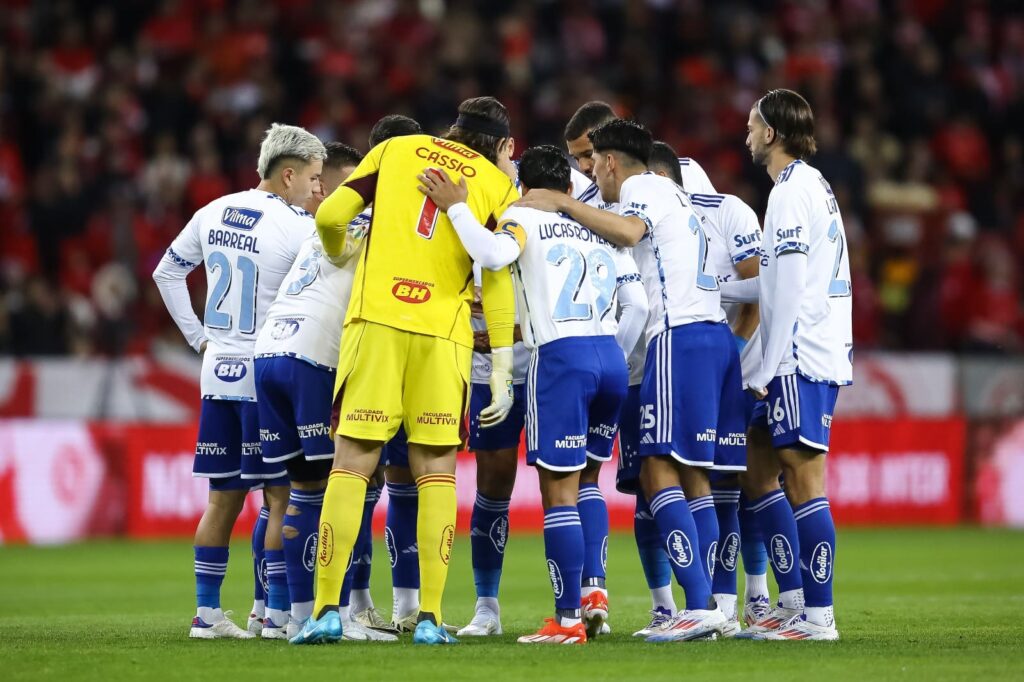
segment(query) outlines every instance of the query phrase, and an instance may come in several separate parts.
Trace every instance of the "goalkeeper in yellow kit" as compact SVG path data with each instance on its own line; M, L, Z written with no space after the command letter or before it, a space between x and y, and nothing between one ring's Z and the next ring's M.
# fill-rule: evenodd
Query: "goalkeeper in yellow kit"
M335 458L323 504L317 547L317 592L313 615L290 642L300 644L339 641L342 633L337 610L338 596L360 525L367 481L376 468L382 446L403 425L408 438L410 466L420 495L417 529L421 586L421 610L413 642L440 645L456 641L441 626L441 604L456 523L455 454L464 437L465 402L473 342L469 311L474 289L472 262L445 214L418 191L417 175L432 167L456 180L466 178L469 188L468 206L481 223L492 225L518 195L511 179L496 167L499 155L511 155L508 111L493 97L465 100L459 107L459 118L443 139L420 134L393 138L372 149L344 184L322 203L315 220L327 257L341 260L358 249L345 229L366 204L373 203L373 213L357 269L343 333L335 389ZM494 352L491 405L481 413L481 422L495 424L503 420L512 404L511 378L515 296L510 271L486 272L482 283L484 312Z

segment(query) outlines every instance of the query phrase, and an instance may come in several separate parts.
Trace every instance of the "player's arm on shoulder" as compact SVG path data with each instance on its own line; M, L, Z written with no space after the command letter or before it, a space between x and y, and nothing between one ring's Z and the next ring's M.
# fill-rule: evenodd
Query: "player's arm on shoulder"
M461 176L459 184L452 182L444 172L429 169L418 177L420 191L435 201L438 207L445 210L460 240L470 257L484 269L494 270L506 267L518 257L525 243L525 232L514 218L506 218L507 210L498 220L498 229L493 232L481 223L472 212L467 203L468 191L465 178Z
M353 172L351 176L322 202L316 213L316 227L324 248L325 255L338 265L346 261L345 254L351 255L358 251L358 246L346 248L346 243L349 239L349 225L365 206L373 201L381 159L390 140L382 143L368 153Z
M645 328L649 313L649 303L640 274L631 256L623 252L616 251L615 258L617 266L616 291L620 312L615 340L628 359Z
M194 216L172 243L155 269L152 276L168 311L190 346L198 352L202 352L206 341L204 329L193 308L185 277L204 259L199 234L198 217Z
M638 243L645 233L648 225L640 218L633 215L626 216L590 206L564 193L545 189L535 189L528 192L523 198L516 202L516 206L532 208L544 211L566 213L581 224L613 244L630 247Z

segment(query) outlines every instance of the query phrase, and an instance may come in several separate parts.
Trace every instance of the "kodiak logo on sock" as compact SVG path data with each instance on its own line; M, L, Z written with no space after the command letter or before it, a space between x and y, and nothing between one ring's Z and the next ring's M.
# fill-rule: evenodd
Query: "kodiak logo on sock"
M830 544L826 542L821 542L816 546L812 555L811 575L815 581L820 584L824 584L828 582L831 577L833 561L832 556L832 549Z
M440 557L444 564L448 565L450 559L453 543L455 530L454 525L449 524L442 530L441 539L439 550Z
M778 534L772 537L770 542L772 561L778 571L782 573L787 573L791 571L793 567L793 554L791 546L787 538L784 535Z
M549 559L547 561L547 565L554 595L556 599L561 598L563 593L564 585L558 566L553 560Z
M502 515L493 522L489 532L489 536L496 550L503 555L506 546L508 535L509 523L508 516Z
M396 565L398 560L398 553L393 534L391 528L385 526L385 531L384 536L386 549L388 554L390 565L393 569Z
M740 544L740 539L738 534L733 532L728 535L721 549L720 560L725 571L732 572L736 570Z
M715 572L717 551L719 542L715 541L709 546L707 555L705 560L708 570L708 574L713 577Z
M303 555L303 564L307 571L311 573L315 570L317 550L317 534L311 533L307 538L304 546Z
M676 530L672 530L669 535L666 542L666 548L669 558L678 566L682 568L686 568L692 563L693 557L692 547L688 538L682 531Z
M602 569L606 570L607 566L608 550L608 536L606 535L603 540L602 544L601 553L601 561Z
M328 523L321 523L319 538L319 546L318 559L320 566L325 567L329 565L333 559L334 549L334 535L332 526Z

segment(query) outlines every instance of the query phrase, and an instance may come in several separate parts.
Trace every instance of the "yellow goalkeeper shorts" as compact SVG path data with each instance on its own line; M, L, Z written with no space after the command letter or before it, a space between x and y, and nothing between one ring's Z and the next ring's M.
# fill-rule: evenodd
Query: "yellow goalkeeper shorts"
M356 439L387 442L395 435L400 425L404 425L408 441L417 444L443 446L461 446L466 434L464 422L467 390L472 358L472 349L441 338L415 333L361 320L353 320L344 327L335 386L333 426L337 434Z

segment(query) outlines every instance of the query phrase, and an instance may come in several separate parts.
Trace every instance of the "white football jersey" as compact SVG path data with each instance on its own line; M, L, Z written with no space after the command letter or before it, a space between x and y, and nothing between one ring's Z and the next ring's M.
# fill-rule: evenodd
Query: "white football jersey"
M572 196L583 203L594 206L600 206L601 200L601 195L597 184L583 173L575 168L571 168Z
M783 359L773 376L781 376L797 372L812 381L843 385L852 383L852 286L844 226L834 194L818 170L797 159L781 172L771 193L765 218L763 245L764 254L759 277L762 347L767 348L771 331L774 292L778 273L778 256L791 250L807 254L807 277L794 334L792 351L784 353Z
M519 304L525 318L522 323L524 342L531 349L561 338L585 336L615 335L617 328L615 315L617 290L620 285L639 280L639 273L635 264L625 251L615 247L566 215L513 206L503 214L499 224L517 223L526 233L526 243L514 266Z
M323 254L323 250L318 234L313 234L303 243L299 253L267 314L267 320L258 336L255 348L255 357L285 355L298 358L324 368L335 369L338 361L341 335L359 257L355 255L342 267L335 266ZM368 209L352 221L352 226L366 226L371 221Z
M704 170L696 160L688 157L679 157L679 163L682 179L682 188L688 193L715 194L716 191L710 179Z
M194 269L201 261L206 265L207 295L203 324L208 344L203 359L200 391L205 399L256 400L252 364L255 342L271 305L302 244L316 230L313 217L301 208L290 205L279 196L263 190L251 189L219 198L197 211L164 255L163 260L181 268Z
M659 333L673 327L702 321L719 322L726 320L722 308L717 273L708 256L708 238L699 217L693 210L685 192L670 179L647 172L629 178L623 183L620 192L620 215L639 217L647 226L645 234L632 250L648 295L650 310L646 338L648 343Z
M734 195L716 194L689 194L691 205L700 218L709 240L708 257L714 265L719 282L740 279L735 265L749 258L758 256L761 244L761 229L755 212L744 202ZM730 325L734 323L739 313L740 304L724 303L723 307Z

